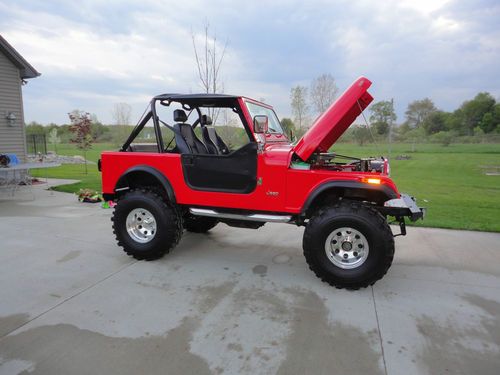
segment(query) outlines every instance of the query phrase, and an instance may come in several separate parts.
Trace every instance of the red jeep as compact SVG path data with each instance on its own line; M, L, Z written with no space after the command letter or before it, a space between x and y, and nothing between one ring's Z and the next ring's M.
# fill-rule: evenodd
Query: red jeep
M387 222L388 215L400 224L401 234L405 235L405 216L413 221L423 217L423 209L417 207L414 199L399 192L389 176L389 162L383 158L359 158L340 155L328 150L373 99L367 91L372 82L362 77L355 81L316 121L296 144L291 143L271 106L246 97L216 94L165 94L154 97L145 113L119 152L103 152L100 164L104 199L117 201L112 220L118 244L130 255L137 259L153 260L162 257L179 242L184 229L193 232L207 232L220 222L232 226L256 229L268 222L287 223L305 227L303 242L304 255L309 266L321 280L340 288L355 289L371 285L386 273L394 257L394 236ZM167 123L167 118L173 118L173 124Z

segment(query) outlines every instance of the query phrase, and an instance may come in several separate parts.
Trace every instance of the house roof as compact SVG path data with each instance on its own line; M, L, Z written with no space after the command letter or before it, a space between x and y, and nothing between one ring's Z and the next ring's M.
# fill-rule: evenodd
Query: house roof
M25 79L34 78L42 75L20 55L0 34L0 50L20 71L20 78Z

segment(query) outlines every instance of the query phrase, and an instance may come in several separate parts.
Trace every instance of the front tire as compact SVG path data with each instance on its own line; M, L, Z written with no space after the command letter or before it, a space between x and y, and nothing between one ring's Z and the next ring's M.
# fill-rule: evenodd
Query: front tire
M392 263L394 255L394 239L390 228L385 219L378 211L360 202L348 201L340 201L333 206L327 207L317 212L309 221L304 232L303 243L304 255L311 270L323 281L338 288L355 289L363 288L373 284L384 276Z
M162 257L177 245L182 235L182 219L176 208L168 205L161 196L152 191L145 189L134 189L124 194L118 201L112 218L113 224L113 231L119 244L127 254L139 260L154 260Z

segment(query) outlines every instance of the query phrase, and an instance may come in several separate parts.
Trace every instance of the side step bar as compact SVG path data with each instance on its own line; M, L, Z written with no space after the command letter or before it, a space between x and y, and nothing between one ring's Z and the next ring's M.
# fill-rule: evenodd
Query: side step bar
M278 215L256 214L237 214L218 212L210 209L194 208L190 208L189 210L191 214L199 216L203 216L219 218L227 219L244 220L250 221L267 222L286 223L291 222L292 216L284 215Z

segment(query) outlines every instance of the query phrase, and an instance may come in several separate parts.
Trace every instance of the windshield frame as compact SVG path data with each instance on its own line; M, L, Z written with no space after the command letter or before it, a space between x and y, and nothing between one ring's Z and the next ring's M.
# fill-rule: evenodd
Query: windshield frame
M244 98L244 102L247 110L250 115L253 125L253 118L257 115L264 115L268 116L269 124L272 122L278 125L279 130L275 132L273 127L272 131L269 125L267 134L277 134L286 135L280 122L278 117L275 112L273 108L269 106L264 103L257 102L248 98ZM263 113L256 113L250 108L249 104L261 108Z

